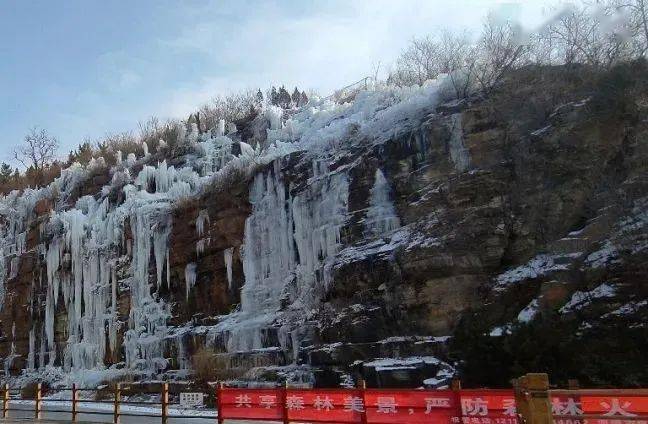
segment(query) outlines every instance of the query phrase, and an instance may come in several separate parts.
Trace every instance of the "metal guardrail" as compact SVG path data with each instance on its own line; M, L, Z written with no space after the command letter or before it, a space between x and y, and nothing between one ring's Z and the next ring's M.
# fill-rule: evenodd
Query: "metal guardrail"
M79 388L76 384L68 388L57 388L56 392L71 392L71 399L43 399L43 388L41 384L37 385L34 399L27 399L11 397L15 394L21 395L21 389L12 389L6 384L0 388L0 397L2 401L2 418L8 418L11 411L27 411L22 408L11 408L11 400L34 400L34 420L42 420L44 412L53 413L69 413L72 422L78 422L80 414L112 416L114 424L119 424L121 417L137 417L160 418L163 424L167 424L169 419L217 419L214 415L201 414L181 415L169 413L169 383L161 383L161 388L159 392L148 391L147 394L160 394L161 402L143 401L122 401L122 385L117 383L112 391L112 400L89 400L80 398L80 392L106 393L104 389L91 389ZM122 406L148 406L159 407L161 413L122 412ZM83 411L78 407L84 404L109 404L113 406L112 411ZM43 402L52 403L71 403L71 407L67 409L61 408L49 409L43 409Z
M354 88L359 89L363 88L366 90L368 87L368 82L373 80L373 77L367 76L355 82L348 85L337 90L332 94L328 96L323 98L323 100L327 100L335 98L342 95L348 90Z
M511 393L515 402L515 416L505 422L532 423L564 423L579 424L594 420L602 424L614 424L618 422L636 423L648 421L648 389L549 389L547 374L529 374L514 381L514 390L494 390L490 389L462 390L459 380L453 380L450 390L454 395L454 404L447 407L457 407L456 415L462 422L466 415L471 415L469 423L473 423L474 414L465 411L461 395L466 391L468 398L478 396L481 403L490 394L497 397L499 393ZM12 408L12 401L34 401L33 414L34 421L42 419L44 413L70 413L71 422L78 422L80 414L89 415L111 416L114 424L120 423L121 417L136 417L159 418L163 424L168 424L170 419L207 419L221 424L228 416L221 410L229 403L222 398L228 391L231 398L233 392L253 391L257 389L246 389L226 388L221 382L212 394L216 396L216 409L209 409L210 413L183 415L170 412L170 395L168 383L160 383L160 390L138 390L136 394L152 394L159 395L159 401L123 400L123 394L131 391L129 386L118 384L111 388L93 389L79 388L76 384L66 388L56 388L55 392L71 392L70 399L43 399L44 390L42 384L37 384L33 397L21 396L22 389L10 388L8 384L0 387L0 398L2 402L2 418L8 418L10 411L30 412L30 409ZM293 422L287 413L286 395L289 391L312 390L321 392L332 389L294 389L287 386L276 390L284 390L282 395L283 423ZM611 405L629 407L634 398L641 402L634 407L634 413L618 410L612 411ZM400 389L367 389L363 383L356 391L360 391L365 406L365 392L382 390L392 394ZM123 411L122 406L153 406L155 411ZM104 404L113 406L104 410L90 410L79 408L84 404ZM560 403L569 398L572 406L578 407L573 411L561 407L557 409L552 408L554 402ZM104 394L108 399L81 399L81 392ZM602 408L591 408L591 402L605 399L610 404ZM43 408L45 402L49 404L70 404L69 407ZM492 424L498 420L487 423L480 420L479 424ZM363 423L367 422L367 415L363 414ZM486 414L478 414L483 418L487 418ZM411 390L417 393L424 393L423 391ZM590 407L585 409L586 400Z

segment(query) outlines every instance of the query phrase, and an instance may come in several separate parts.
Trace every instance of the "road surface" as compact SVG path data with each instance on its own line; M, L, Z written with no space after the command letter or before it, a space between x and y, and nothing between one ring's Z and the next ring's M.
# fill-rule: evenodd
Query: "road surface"
M77 423L113 423L112 404L92 404L86 405L79 405L79 411ZM216 420L215 410L183 410L170 407L168 415L187 415L181 418L169 418L168 424L214 424ZM71 402L53 402L45 400L42 403L42 420L38 423L51 424L71 423L71 412L55 412L51 410L60 410L71 411ZM12 400L9 405L8 419L0 419L1 424L8 424L34 422L34 401ZM149 417L141 415L121 415L121 424L161 424L161 416ZM159 414L161 408L125 405L121 404L121 413L138 414ZM255 424L259 423L270 424L281 424L272 422L246 421L232 421L226 420L225 423L238 424ZM201 418L194 415L208 415L208 417ZM108 415L97 414L96 412L109 413Z

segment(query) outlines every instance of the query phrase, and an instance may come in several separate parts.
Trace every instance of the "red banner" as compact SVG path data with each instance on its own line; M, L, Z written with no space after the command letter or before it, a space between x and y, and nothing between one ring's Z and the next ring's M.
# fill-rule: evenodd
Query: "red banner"
M283 420L286 416L289 421L340 423L374 423L378 424L417 423L511 424L517 423L514 398L511 391L501 390L464 390L457 392L446 390L350 389L238 389L226 388L220 390L219 409L222 419L244 419Z
M326 422L345 423L362 423L362 414L364 411L364 405L362 395L362 390L324 390L320 389L312 390L303 390L289 389L286 393L286 410L290 421Z
M517 423L517 416L516 405L514 395L512 390L461 390L461 408L462 422L466 424L513 424Z
M493 424L517 424L517 413L513 393L509 390L462 390L458 392L447 390L351 389L242 389L224 388L219 390L218 404L220 419L250 419L298 422L392 424L406 423ZM551 396L552 410L556 424L646 424L648 420L648 396L644 393L616 392L620 394L584 390L580 392L557 392Z
M414 390L395 390L367 389L365 393L367 423L428 423L432 422L445 423L450 423L453 417L456 417L458 412L456 394L449 390L436 390L432 391Z
M591 394L584 390L582 394L575 394L552 396L552 412L555 417L556 424L574 424L585 423L608 424L612 423L619 424L633 424L646 423L648 419L648 395L621 395ZM581 418L585 415L598 416L597 418Z
M282 420L284 415L284 409L283 390L279 389L241 389L225 388L219 390L219 412L223 418L234 419L247 419Z

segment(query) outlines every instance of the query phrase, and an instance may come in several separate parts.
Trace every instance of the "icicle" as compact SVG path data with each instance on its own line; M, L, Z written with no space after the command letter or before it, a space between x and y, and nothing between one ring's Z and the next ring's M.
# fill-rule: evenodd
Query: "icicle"
M327 283L323 277L327 262L338 252L340 241L340 229L347 217L348 182L345 174L339 173L325 175L311 183L308 189L291 199L280 176L279 162L275 162L275 169L270 172L257 174L250 188L250 202L253 206L252 215L246 220L244 244L242 254L245 283L241 292L241 311L244 316L259 316L263 311L269 315L281 308L287 285L296 278L295 291L289 300L308 308L325 293ZM258 348L263 346L262 329L264 322L257 321L237 325L231 329L228 341L228 350L250 347Z
M144 151L144 157L145 157L149 156L149 150L148 145L144 140L142 143L143 153Z
M203 209L201 210L200 210L195 224L198 237L202 237L204 233L205 228L205 224L206 222L209 226L210 221L209 218L208 211L204 209Z
M132 167L136 162L137 161L136 156L134 153L129 153L127 156L126 162L128 167Z
M166 323L170 315L169 307L160 300L151 297L148 270L151 251L156 239L159 240L155 249L156 263L163 263L156 258L166 258L167 246L160 240L167 240L170 223L166 206L151 203L143 207L136 208L130 216L132 233L134 238L131 268L133 276L130 283L131 305L129 317L129 328L124 335L125 339L124 344L127 366L131 368L138 368L150 374L155 374L167 367L168 363L163 354L163 346L162 341L168 332Z
M233 248L228 248L224 250L224 260L226 267L226 272L229 290L233 289L232 288L232 264L233 252Z
M122 163L122 152L121 150L117 150L115 153L115 156L116 162L118 165Z
M195 263L188 263L185 268L185 272L186 294L186 298L189 298L190 291L194 286L196 282L196 269L197 267Z
M374 184L370 192L369 207L367 210L365 224L365 233L369 236L378 236L400 227L400 221L397 215L393 204L390 198L390 186L384 175L380 169L376 169Z
M168 240L171 230L170 222L159 223L162 228L155 232L153 236L153 246L156 263L157 281L158 290L161 287L163 270L164 270L164 263L167 256L168 247Z
M109 342L111 351L114 355L117 349L117 284L118 284L116 272L116 267L113 265L111 269L111 324L109 327Z
M167 246L166 255L166 265L167 263L166 276L167 288L170 289L170 274L171 276L170 269L170 251L168 247Z
M14 360L21 355L16 354L15 340L16 336L16 330L15 321L12 324L12 341L10 347L10 352L8 356L4 360L4 370L5 376L10 376L10 371L13 365Z
M241 156L252 157L255 155L255 150L248 144L243 142L239 142L239 144L241 151Z
M199 239L196 243L196 253L199 258L203 253L207 244L208 246L212 240L208 237L208 238Z
M4 302L6 294L6 283L7 277L5 257L4 253L4 249L0 248L0 312L4 307Z
M225 121L224 119L220 119L218 125L217 136L224 136L225 134Z
M154 179L156 186L156 192L159 193L167 192L171 186L174 179L175 170L173 166L171 167L167 166L166 160L163 160L154 171Z
M15 256L11 258L10 265L10 273L9 278L10 280L15 278L18 274L20 262L20 256Z
M184 336L184 332L176 335L177 358L178 364L180 370L187 370L189 367L189 361L183 336Z
M46 347L44 333L42 325L41 328L40 340L39 359L39 368L42 369L45 367L46 363L45 361Z
M28 343L29 347L27 365L28 370L34 370L35 368L35 341L34 328L32 327L29 332L29 341Z
M270 130L281 130L281 123L283 111L280 107L272 105L272 106L267 107L265 111L265 115L268 120L270 124Z

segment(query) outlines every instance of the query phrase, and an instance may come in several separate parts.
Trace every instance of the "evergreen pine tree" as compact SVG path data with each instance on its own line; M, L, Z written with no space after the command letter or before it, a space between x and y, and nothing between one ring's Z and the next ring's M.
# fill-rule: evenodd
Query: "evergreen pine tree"
M309 99L305 92L306 91L302 91L300 101L300 106L303 106L307 104Z
M297 107L301 106L300 101L301 94L300 93L297 87L296 86L291 96L292 105Z
M0 165L0 183L6 183L10 181L12 177L13 171L12 167L8 164L4 162Z
M279 103L278 98L278 94L276 88L273 86L272 85L270 96L270 101L272 105L278 105Z
M286 109L290 107L291 101L291 97L287 90L286 90L284 86L283 86L279 89L278 96L278 105L283 108Z
M255 101L257 106L261 106L263 103L264 98L263 94L259 88L256 94L256 97Z

